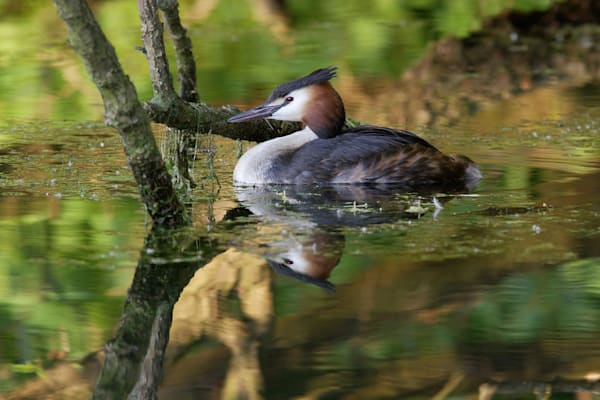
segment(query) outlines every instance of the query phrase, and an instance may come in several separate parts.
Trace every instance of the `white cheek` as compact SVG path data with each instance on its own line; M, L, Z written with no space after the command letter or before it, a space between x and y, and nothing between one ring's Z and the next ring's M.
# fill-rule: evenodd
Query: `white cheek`
M270 118L279 120L296 121L301 121L301 109L295 104L290 104L276 111Z
M287 259L293 262L290 264L284 262L289 268L297 272L303 273L305 274L309 272L310 266L310 262L305 256L302 250L303 250L301 245L300 247L292 249L285 253L281 254L281 259Z
M294 100L275 112L270 118L274 119L292 121L302 121L303 113L309 101L309 94L307 90L303 89L298 89L300 90L292 91L288 96L294 97Z
M279 98L269 103L269 105L279 105L283 104L285 100L283 98Z

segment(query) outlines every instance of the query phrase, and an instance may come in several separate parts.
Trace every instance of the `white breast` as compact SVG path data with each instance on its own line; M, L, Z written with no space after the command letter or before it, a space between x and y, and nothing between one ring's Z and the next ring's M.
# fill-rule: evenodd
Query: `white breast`
M304 129L283 137L272 139L256 145L247 151L238 161L234 170L233 179L235 185L250 185L270 183L281 183L277 176L273 175L270 168L275 160L281 155L290 151L298 148L308 142L317 138L317 136L310 128L306 127Z

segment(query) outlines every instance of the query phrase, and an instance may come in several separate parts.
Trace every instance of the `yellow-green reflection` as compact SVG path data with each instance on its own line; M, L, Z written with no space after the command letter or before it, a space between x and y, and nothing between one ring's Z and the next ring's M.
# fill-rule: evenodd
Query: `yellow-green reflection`
M38 373L63 360L77 360L87 355L92 350L101 348L119 316L123 297L132 275L132 271L143 234L138 221L143 217L135 199L107 202L49 198L23 201L16 198L1 198L0 206L3 211L0 220L0 308L1 319L0 334L2 369L14 364L14 378L31 374L33 370L23 370L24 365L36 366ZM1 379L2 390L12 390L13 379Z

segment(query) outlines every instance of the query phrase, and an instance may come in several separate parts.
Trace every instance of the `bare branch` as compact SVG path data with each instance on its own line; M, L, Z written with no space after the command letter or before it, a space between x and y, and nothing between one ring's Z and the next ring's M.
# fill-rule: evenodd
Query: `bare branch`
M177 0L158 0L158 6L164 16L164 20L172 38L176 54L178 79L180 83L180 95L183 100L191 102L196 102L199 100L196 88L196 67L192 49L192 43L187 34L186 29L182 26L179 14Z
M239 111L232 107L213 108L201 103L196 103L198 97L195 85L196 71L192 51L192 45L181 23L178 13L178 0L137 0L141 19L143 40L155 97L143 107L154 122L161 123L173 128L201 133L212 132L226 137L260 142L296 131L297 124L276 122L268 124L261 120L242 124L228 124L227 119ZM163 39L163 28L157 13L159 8L161 10L174 42L177 58L178 74L181 85L181 97L177 96L174 90Z
M147 115L138 100L135 88L121 68L114 49L106 38L88 6L86 1L78 0L55 0L58 12L67 25L69 43L81 57L86 68L102 97L105 108L105 120L107 124L116 128L121 137L131 170L138 185L142 199L153 221L157 224L173 226L179 226L187 223L186 211L178 199L153 136Z
M201 133L209 132L234 139L240 139L261 142L276 137L283 136L298 130L298 124L278 121L272 121L268 123L263 120L250 121L246 123L238 124L226 123L227 119L240 111L236 108L229 106L214 108L202 103L190 103L177 99L167 104L154 102L146 102L144 106L148 114L153 121L178 129Z
M228 124L226 119L239 111L232 107L213 108L195 101L198 97L195 85L196 75L191 42L187 36L178 15L178 0L138 0L138 4L142 27L142 38L149 65L154 94L154 98L143 106L153 122L164 124L172 128L201 133L212 132L226 137L260 142L296 131L297 124L279 123L268 124L263 121L255 121L243 124ZM160 7L172 36L177 55L178 73L181 85L182 98L178 96L174 90L163 39L163 27L158 16L158 7Z
M149 65L151 81L155 98L154 100L160 103L165 101L170 102L178 97L174 89L169 67L163 39L163 27L158 16L157 0L138 0L138 6L141 22L142 40L144 44L145 54Z

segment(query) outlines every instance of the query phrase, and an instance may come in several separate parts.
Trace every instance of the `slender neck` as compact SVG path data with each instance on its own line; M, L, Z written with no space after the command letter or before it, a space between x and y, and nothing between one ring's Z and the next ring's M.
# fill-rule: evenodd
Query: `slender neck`
M278 171L274 171L273 166L277 164L281 157L299 148L308 142L317 138L314 132L307 127L302 130L285 136L272 139L258 144L247 151L238 161L234 170L234 180L236 184L282 183L280 177L272 175Z
M302 119L303 124L308 127L320 138L324 139L331 138L341 133L345 122L345 109L341 98L337 92L329 82L322 82L311 87L313 101L311 103L305 115Z

